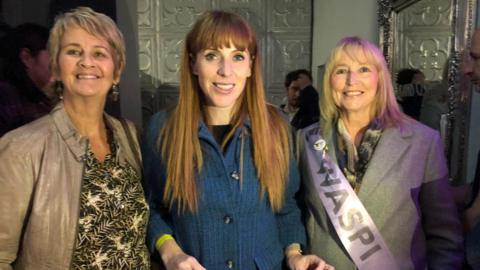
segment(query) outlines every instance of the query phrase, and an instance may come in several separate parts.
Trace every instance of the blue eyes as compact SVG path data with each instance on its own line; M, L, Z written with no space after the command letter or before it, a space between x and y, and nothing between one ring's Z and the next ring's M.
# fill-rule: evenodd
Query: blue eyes
M238 55L234 55L233 59L236 61L241 61L245 60L245 57L241 54L236 54Z
M212 52L206 52L204 56L207 61L212 61L220 58L221 57L218 53ZM239 54L234 54L232 57L233 61L237 62L242 61L244 61L246 57L245 56L243 53L237 53Z

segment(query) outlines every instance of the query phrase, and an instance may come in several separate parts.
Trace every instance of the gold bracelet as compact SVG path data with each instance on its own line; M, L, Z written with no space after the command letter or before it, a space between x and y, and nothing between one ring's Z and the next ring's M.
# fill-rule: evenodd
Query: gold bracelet
M296 252L301 255L305 255L304 254L303 250L299 247L298 248L296 247L292 247L288 249L287 249L285 253L285 255L287 255L291 252Z

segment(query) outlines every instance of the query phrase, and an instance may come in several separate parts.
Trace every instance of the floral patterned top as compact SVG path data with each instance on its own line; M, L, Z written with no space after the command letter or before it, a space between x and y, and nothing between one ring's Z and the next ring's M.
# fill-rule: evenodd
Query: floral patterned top
M145 243L146 229L149 213L148 205L145 199L139 177L133 167L127 164L120 164L117 160L118 148L114 142L111 142L111 153L106 156L103 163L98 162L88 144L81 196L78 231L75 247L72 258L72 269L150 269L149 254Z

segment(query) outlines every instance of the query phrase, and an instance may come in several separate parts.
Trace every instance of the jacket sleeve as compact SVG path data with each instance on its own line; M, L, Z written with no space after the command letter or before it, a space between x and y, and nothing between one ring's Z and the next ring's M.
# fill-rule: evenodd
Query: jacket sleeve
M299 193L300 181L297 165L294 159L291 157L289 169L289 177L285 193L285 201L281 210L276 214L276 218L280 234L280 239L283 246L285 248L293 243L298 243L303 246L306 244L306 236L304 224L302 222L300 207L300 202L298 197Z
M146 242L151 253L155 253L155 244L158 238L165 234L173 234L170 216L167 206L164 205L163 200L163 193L165 184L166 172L165 172L157 145L157 139L160 131L163 115L157 114L152 117L145 131L142 141L142 150L144 170L144 185L145 195L150 208L150 217Z
M457 210L451 193L449 188L448 175L442 144L438 133L437 132L431 141L430 150L426 166L424 182L420 192L420 203L423 227L426 235L427 247L428 269L461 269L463 258L463 237L462 229Z
M29 157L22 156L15 151L15 147L11 143L12 137L7 134L0 141L0 270L12 269L11 265L16 259L22 236L22 229L24 225L24 220L27 218L30 201L34 184L34 174Z

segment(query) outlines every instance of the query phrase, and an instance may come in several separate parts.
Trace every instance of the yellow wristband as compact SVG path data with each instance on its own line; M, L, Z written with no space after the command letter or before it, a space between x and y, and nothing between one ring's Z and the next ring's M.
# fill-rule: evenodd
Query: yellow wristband
M172 235L168 234L165 234L163 235L159 238L158 239L156 242L155 246L157 250L158 251L159 251L161 247L167 240L174 239Z

